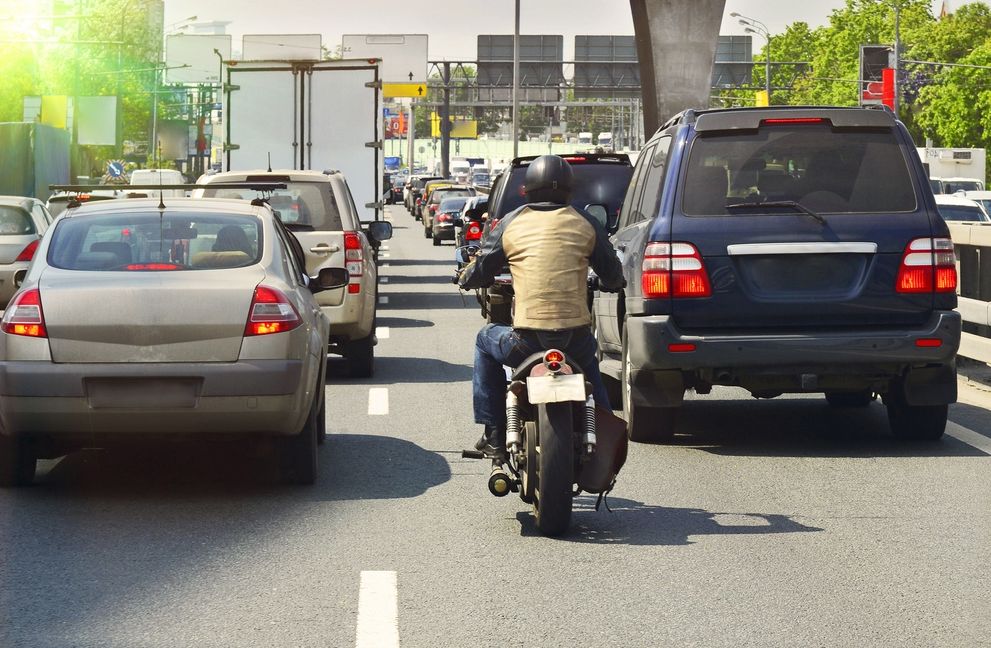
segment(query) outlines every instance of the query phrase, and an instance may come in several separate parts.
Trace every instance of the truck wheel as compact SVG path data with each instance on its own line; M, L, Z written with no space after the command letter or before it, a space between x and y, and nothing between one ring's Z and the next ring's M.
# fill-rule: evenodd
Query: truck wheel
M365 338L344 343L343 356L348 360L349 366L349 376L357 378L368 378L373 375L374 367L374 335L370 335Z
M442 243L441 239L437 237L433 237L433 246L440 246L443 244Z
M848 392L826 392L825 397L828 404L833 407L846 408L858 408L867 407L874 399L873 391L868 390Z
M294 436L282 439L282 476L285 483L304 485L312 485L316 480L318 469L318 462L317 443L319 422L318 417L323 408L320 397L316 394L306 420L300 433Z
M21 438L0 435L0 486L7 487L25 486L33 482L36 469L36 458L34 450L29 440Z
M916 440L935 441L940 439L944 434L948 413L948 405L911 406L907 404L901 394L895 395L890 394L885 397L885 402L890 429L896 438L908 440Z
M630 382L632 374L632 364L629 357L628 345L624 331L623 346L623 369L621 385L623 410L627 425L627 433L630 441L646 443L660 443L672 441L678 412L678 407L651 407L636 404L632 397L632 390Z
M569 527L572 508L574 475L574 453L572 407L570 402L538 405L537 436L538 470L534 509L537 525L543 535L556 536L565 532Z

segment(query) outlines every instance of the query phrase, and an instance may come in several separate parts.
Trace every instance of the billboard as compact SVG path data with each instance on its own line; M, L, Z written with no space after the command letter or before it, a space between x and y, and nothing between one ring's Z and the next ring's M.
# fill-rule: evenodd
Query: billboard
M734 88L752 85L753 81L753 70L754 66L752 37L748 35L744 36L729 36L719 35L712 73L711 84L712 88Z
M197 35L171 34L166 37L166 54L165 83L198 84L220 84L221 68L221 59L231 60L231 35Z
M560 86L564 83L563 64L563 35L525 35L520 37L520 75L521 101L559 101L561 92ZM513 81L513 63L514 37L510 35L478 35L477 40L477 81L479 88L479 100L484 101L510 101Z
M242 38L241 60L322 60L322 36L318 34L245 34Z
M575 35L575 57L574 80L576 98L597 98L640 97L640 75L635 36L595 35Z
M381 59L380 72L385 96L417 96L413 94L399 94L406 88L394 88L390 90L389 85L411 86L411 90L414 94L419 86L427 83L428 36L425 34L345 34L342 38L342 54L344 58L376 58Z
M453 139L477 139L477 121L469 119L450 116L451 125L450 137ZM436 112L431 112L431 136L435 138L441 137L440 127L441 123L441 119Z
M878 105L883 103L884 96L883 79L884 69L891 67L891 59L893 47L885 45L861 45L860 49L859 98L860 105Z
M89 96L78 98L78 145L115 145L116 141L118 101L116 96Z

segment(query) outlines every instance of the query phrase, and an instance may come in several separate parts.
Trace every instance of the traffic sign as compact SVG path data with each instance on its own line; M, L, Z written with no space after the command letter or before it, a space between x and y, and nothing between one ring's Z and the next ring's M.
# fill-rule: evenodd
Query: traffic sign
M383 83L383 96L386 98L408 97L419 98L426 97L427 93L427 87L425 83Z
M390 96L426 96L425 87L422 95L416 95L416 84L425 85L427 78L427 66L428 36L424 34L345 34L342 38L342 54L345 59L357 59L378 58L382 60L380 67L382 82L387 85L400 84L413 86L413 94L399 94Z
M124 162L120 160L113 160L108 163L107 169L107 173L110 177L117 178L123 176L125 170L124 166Z

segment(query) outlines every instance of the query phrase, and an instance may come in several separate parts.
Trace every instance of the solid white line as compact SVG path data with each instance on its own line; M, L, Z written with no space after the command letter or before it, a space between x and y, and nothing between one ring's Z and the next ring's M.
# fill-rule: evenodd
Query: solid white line
M389 283L389 277L387 276L380 276L379 279L381 283Z
M389 339L390 335L390 331L389 327L376 327L376 335L379 340L384 339Z
M382 387L369 388L368 409L368 415L388 415L389 411L389 393L388 388Z
M380 296L379 299L379 304L383 305L387 305L389 302L389 297L387 296Z
M399 647L397 588L397 576L395 571L361 571L359 590L359 600L356 635L356 648L395 648Z
M991 455L991 439L976 432L951 421L947 421L945 432L956 439L988 454Z

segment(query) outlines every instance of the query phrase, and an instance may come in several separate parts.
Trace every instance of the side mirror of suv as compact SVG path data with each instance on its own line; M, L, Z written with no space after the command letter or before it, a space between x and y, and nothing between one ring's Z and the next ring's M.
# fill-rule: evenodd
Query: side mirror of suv
M367 230L369 237L378 242L385 241L391 239L393 235L393 229L392 224L386 221L374 221L368 224Z

